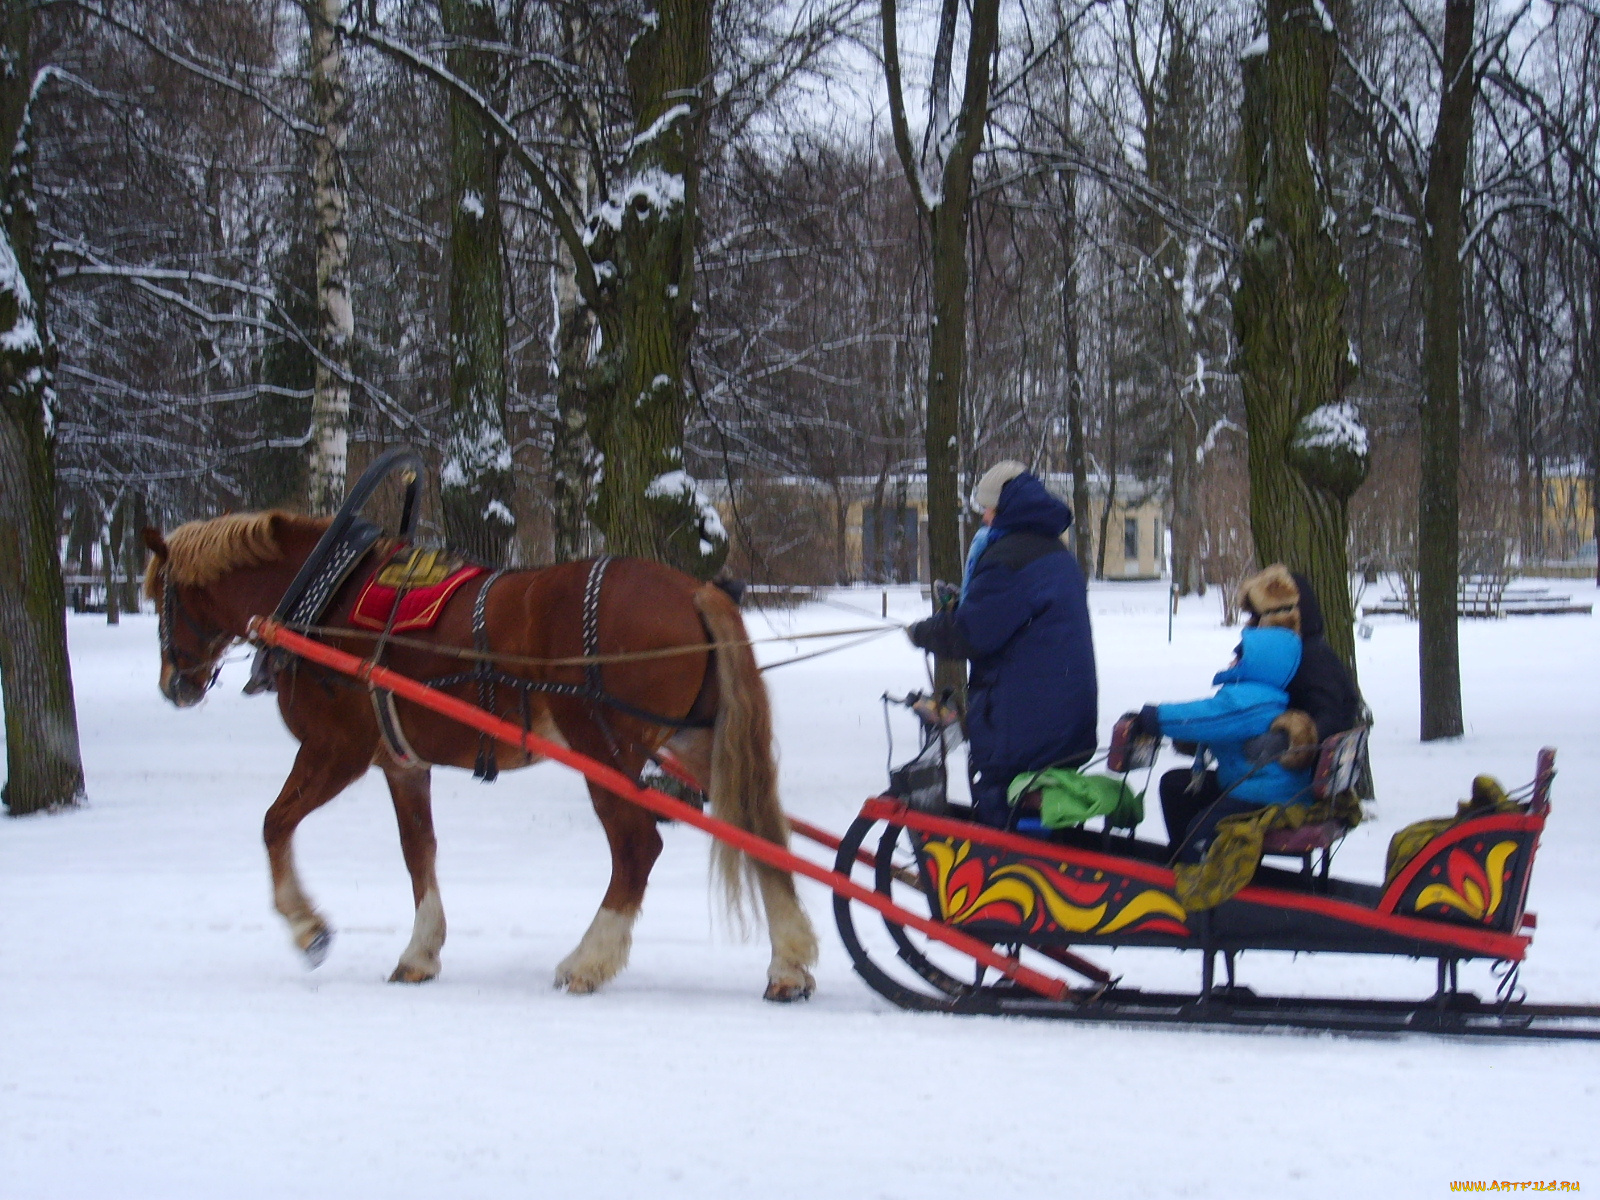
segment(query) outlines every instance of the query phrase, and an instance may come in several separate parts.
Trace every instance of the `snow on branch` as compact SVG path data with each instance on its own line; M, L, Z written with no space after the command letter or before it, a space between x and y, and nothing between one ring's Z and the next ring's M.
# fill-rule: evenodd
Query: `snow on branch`
M469 105L495 130L503 146L523 167L572 257L576 282L587 303L595 306L599 301L599 289L594 267L587 252L587 243L558 187L559 178L522 140L504 115L481 94L442 64L422 53L375 30L351 24L343 30L347 36L372 47L432 79Z
M36 354L42 351L42 345L35 317L36 309L34 299L21 266L4 225L0 223L0 297L9 298L15 307L15 315L9 328L0 333L0 350L10 354Z

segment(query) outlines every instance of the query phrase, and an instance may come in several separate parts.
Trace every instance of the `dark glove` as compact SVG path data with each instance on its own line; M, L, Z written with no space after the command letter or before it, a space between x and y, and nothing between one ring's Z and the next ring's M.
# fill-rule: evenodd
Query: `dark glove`
M960 588L942 580L935 580L932 586L932 592L935 610L940 612L956 608L959 601Z
M1106 762L1109 770L1122 773L1139 768L1152 766L1159 751L1160 735L1144 733L1141 713L1129 712L1120 717L1114 724Z
M957 625L955 611L945 610L908 627L907 634L914 646L939 657L950 659L971 658L974 652Z
M1270 728L1267 732L1247 740L1242 744L1242 748L1249 762L1254 766L1263 766L1276 760L1288 750L1290 745L1289 735L1284 731Z
M1128 714L1133 716L1135 721L1133 732L1140 736L1153 737L1161 737L1162 733L1158 705L1145 705L1137 714Z

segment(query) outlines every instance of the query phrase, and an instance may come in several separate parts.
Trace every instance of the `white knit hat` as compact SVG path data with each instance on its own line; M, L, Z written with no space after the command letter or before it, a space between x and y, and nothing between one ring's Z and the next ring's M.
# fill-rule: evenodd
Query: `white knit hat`
M1027 468L1023 463L1013 460L1005 460L992 467L981 478L974 489L971 498L972 507L980 513L996 507L1005 484L1026 472Z

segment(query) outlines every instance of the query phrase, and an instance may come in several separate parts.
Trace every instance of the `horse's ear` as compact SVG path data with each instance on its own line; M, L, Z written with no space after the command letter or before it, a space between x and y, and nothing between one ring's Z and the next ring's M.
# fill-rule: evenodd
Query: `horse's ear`
M141 537L144 544L153 554L163 558L168 557L168 548L159 530L152 527L145 527L142 531Z

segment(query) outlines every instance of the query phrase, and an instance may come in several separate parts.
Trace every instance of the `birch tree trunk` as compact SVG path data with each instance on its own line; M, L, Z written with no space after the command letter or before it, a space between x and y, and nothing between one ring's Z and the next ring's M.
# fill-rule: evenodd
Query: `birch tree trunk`
M1457 596L1459 567L1460 360L1462 193L1471 138L1476 79L1471 57L1475 12L1474 0L1445 0L1440 111L1430 152L1423 204L1422 275L1424 313L1418 547L1421 737L1424 741L1460 736L1463 731L1460 685Z
M313 200L316 216L316 273L319 359L315 369L307 479L309 509L314 513L333 513L343 501L346 488L350 398L350 354L354 325L348 278L347 195L344 187L342 155L345 139L345 90L342 40L338 29L344 0L308 0L306 10L310 27L311 94L320 131L313 140Z
M552 290L555 301L555 327L552 332L551 352L556 408L551 453L554 557L559 562L581 558L601 550L590 515L598 463L588 432L588 376L596 326L577 281L577 265L571 250L559 236L553 238ZM588 211L595 175L585 142L583 114L575 111L578 101L573 100L560 125L564 174L576 186L580 210ZM581 18L575 14L568 17L568 58L579 71L593 69L592 56L586 53Z
M592 483L598 464L588 433L587 376L594 333L594 321L579 292L570 255L559 239L555 239L555 263L551 269L557 321L551 337L556 410L551 453L554 550L556 562L576 560L596 551L589 513L593 497Z
M1338 402L1356 369L1342 322L1347 291L1332 216L1332 198L1326 174L1327 121L1332 74L1337 60L1337 35L1322 5L1303 7L1289 0L1266 0L1267 49L1245 57L1241 135L1243 236L1233 311L1239 340L1238 365L1249 435L1250 511L1258 564L1281 562L1309 576L1323 604L1328 642L1354 673L1353 620L1347 564L1347 501L1365 477L1365 457L1330 465L1296 452L1305 419L1321 407Z
M2 801L13 816L77 804L84 794L84 783L65 625L65 598L55 530L55 490L49 402L52 363L42 304L42 278L34 259L36 217L32 192L30 114L32 78L30 1L4 0L0 33L0 145L6 148L9 169L0 184L0 431L0 686L3 690L8 768Z
M486 562L500 564L514 533L512 461L505 423L506 376L502 236L499 196L503 152L495 132L475 106L452 94L450 102L450 194L452 198L449 270L450 427L441 474L441 498L447 537L454 546ZM446 53L450 71L500 111L505 107L505 75L495 53L457 43ZM441 23L448 37L464 42L499 43L502 39L495 7L472 0L440 0Z

